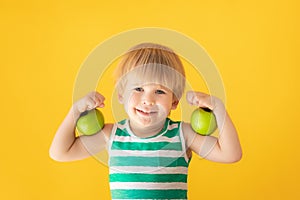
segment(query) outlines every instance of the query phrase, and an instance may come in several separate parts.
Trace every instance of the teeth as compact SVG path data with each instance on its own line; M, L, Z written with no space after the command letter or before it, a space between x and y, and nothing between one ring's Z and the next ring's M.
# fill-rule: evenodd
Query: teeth
M149 114L154 113L154 111L145 111L140 109L136 109L140 112L144 112L142 113Z
M150 114L149 113L151 112L142 111L144 110L138 110L140 111L144 113Z

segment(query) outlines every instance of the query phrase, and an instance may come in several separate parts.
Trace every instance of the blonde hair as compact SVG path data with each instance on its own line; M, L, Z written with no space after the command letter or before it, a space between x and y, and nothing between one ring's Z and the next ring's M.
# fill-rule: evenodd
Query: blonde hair
M180 99L184 91L185 85L185 73L183 65L178 55L171 49L165 46L159 44L149 43L142 43L133 47L126 52L123 56L115 72L116 79L117 83L117 89L122 93L126 85L128 77L128 73L130 72L131 76L129 77L138 79L142 82L148 82L157 83L169 88L173 93L176 99Z

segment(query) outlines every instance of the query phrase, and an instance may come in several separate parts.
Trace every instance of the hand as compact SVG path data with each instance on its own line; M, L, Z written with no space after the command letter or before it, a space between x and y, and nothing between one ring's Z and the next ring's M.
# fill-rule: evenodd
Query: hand
M99 93L95 91L88 93L86 96L76 102L73 106L74 112L79 113L86 112L84 111L91 110L97 107L101 108L105 106L104 103L105 97L103 96Z
M219 98L209 95L205 93L192 91L188 91L186 95L186 98L189 104L199 107L206 108L208 108L213 111L218 107L219 107L223 108L224 106L222 102Z

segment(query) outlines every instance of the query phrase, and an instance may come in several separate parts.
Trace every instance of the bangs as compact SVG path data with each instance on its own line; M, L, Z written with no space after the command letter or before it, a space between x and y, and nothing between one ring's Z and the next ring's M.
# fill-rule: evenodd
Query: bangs
M181 98L183 91L185 87L185 77L174 69L168 66L156 63L150 63L144 65L138 66L134 68L119 79L118 87L122 90L127 82L127 80L133 81L136 85L158 84L172 91L176 98L179 99Z

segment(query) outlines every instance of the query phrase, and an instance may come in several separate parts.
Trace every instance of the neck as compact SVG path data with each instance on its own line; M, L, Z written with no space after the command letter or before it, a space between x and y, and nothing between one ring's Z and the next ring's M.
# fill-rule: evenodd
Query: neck
M145 126L138 124L132 123L134 122L129 121L129 124L130 128L135 135L139 137L144 138L153 136L157 134L163 129L165 122L165 120L163 120L155 124L149 126Z

